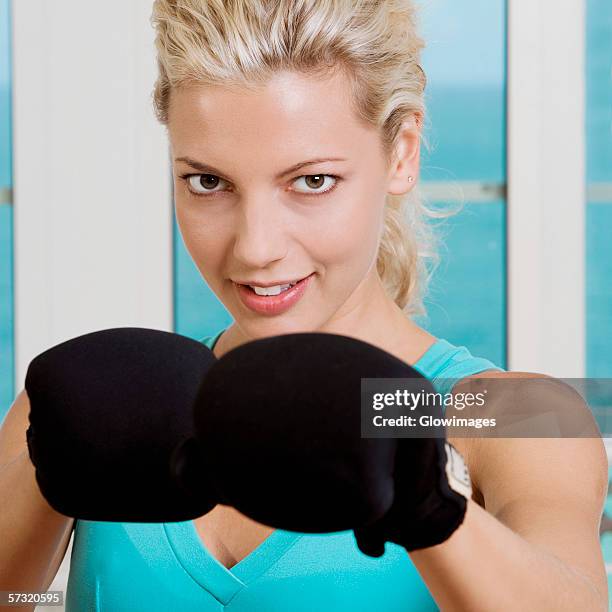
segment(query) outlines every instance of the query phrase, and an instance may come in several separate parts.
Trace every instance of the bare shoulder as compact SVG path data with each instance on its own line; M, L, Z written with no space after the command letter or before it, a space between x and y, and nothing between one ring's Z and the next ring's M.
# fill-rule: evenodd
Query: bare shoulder
M547 374L533 372L488 370L464 378L453 387L453 392L476 392L486 386L490 391L493 378L502 382L496 386L494 410L498 415L536 416L553 408L562 432L559 436L531 437L525 435L513 437L481 436L470 438L448 438L464 456L473 482L476 502L490 510L494 499L500 504L509 503L509 497L520 491L525 495L540 482L551 484L550 494L555 496L555 490L571 496L583 493L598 504L607 488L608 476L608 462L603 441L589 407L577 391L563 381ZM504 385L504 381L513 379L522 384Z

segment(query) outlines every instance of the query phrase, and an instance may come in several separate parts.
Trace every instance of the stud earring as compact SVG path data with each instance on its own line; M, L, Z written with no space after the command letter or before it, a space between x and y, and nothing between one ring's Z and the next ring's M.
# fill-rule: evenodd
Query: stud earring
M409 176L408 178L408 182L412 183L414 181L414 177L413 176Z

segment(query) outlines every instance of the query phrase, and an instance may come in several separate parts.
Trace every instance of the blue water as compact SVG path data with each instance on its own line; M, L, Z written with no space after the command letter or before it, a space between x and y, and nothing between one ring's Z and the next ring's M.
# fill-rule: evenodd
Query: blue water
M586 221L586 230L588 238L586 242L586 311L587 327L586 368L588 377L612 378L612 224L612 202L605 204L591 204L587 206Z
M0 205L0 421L14 398L13 382L14 378L14 349L13 334L14 322L13 318L14 312L13 306L12 243L12 207L5 205Z
M587 115L586 119L587 139L587 176L589 182L612 181L612 2L608 0L587 0L587 53L586 64L587 86ZM612 226L608 224L608 231L612 230Z
M421 154L422 176L423 181L480 181L506 183L506 122L505 85L501 83L497 85L472 85L468 86L450 85L433 85L426 94L428 117L424 134L433 150L423 149Z
M13 321L13 291L12 256L13 248L12 239L13 213L11 205L0 204L0 420L13 401L14 395L13 382L14 378ZM12 184L11 127L11 97L10 80L11 82L9 43L9 0L0 0L0 189L8 187Z

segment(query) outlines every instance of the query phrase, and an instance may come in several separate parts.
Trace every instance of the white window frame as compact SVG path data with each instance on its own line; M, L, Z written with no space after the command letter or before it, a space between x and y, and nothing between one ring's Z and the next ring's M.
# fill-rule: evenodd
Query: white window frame
M508 369L539 372L560 377L585 377L586 326L585 315L585 223L586 201L585 172L585 0L507 0L508 56L507 209L508 277Z

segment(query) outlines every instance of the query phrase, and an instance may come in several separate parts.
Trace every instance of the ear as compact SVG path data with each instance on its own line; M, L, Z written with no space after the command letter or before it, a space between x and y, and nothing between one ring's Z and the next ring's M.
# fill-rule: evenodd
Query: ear
M387 192L392 195L402 195L409 192L416 183L420 167L420 137L422 120L420 114L416 113L409 119L402 123L397 137L397 141L393 161L389 170L389 179ZM412 176L412 181L408 179Z

